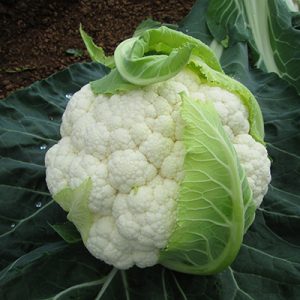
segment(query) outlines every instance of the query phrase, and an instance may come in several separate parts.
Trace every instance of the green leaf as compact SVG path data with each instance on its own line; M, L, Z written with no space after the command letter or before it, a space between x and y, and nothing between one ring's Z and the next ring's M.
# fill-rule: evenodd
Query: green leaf
M148 36L149 30L143 34L147 34L146 41L133 38L122 42L117 48L115 52L115 59L117 68L123 78L136 85L146 85L157 82L166 80L178 74L180 70L182 70L188 62L194 46L188 43L184 44L177 49L171 51L169 45L158 45L162 49L152 49L151 46L154 47L157 45L148 45L150 37ZM145 56L146 52L155 51L161 51L166 52L170 55L164 54L156 54Z
M212 51L206 45L195 39L181 33L163 26L156 29L150 29L143 32L140 36L125 40L116 48L114 56L117 69L123 79L135 85L146 85L166 80L174 76L182 70L187 64L192 54L196 55L206 63L210 67L215 70L222 72L219 64Z
M80 233L82 238L83 242L86 242L89 234L90 229L93 223L94 218L88 207L88 201L92 187L92 179L88 179L74 189L66 188L54 195L54 199L62 208L68 212L67 218L74 224Z
M207 23L211 33L220 42L228 36L231 45L237 42L246 42L250 45L256 66L267 72L274 72L286 80L297 89L300 94L300 32L291 25L297 14L290 9L289 1L279 0L264 0L222 1L212 0L209 5L207 16Z
M85 45L90 56L93 61L98 62L110 68L114 68L114 60L113 56L106 56L104 50L100 47L96 45L93 41L92 37L89 36L83 29L81 23L79 29L81 37Z
M178 30L195 38L198 39L204 43L208 45L212 42L213 38L210 32L206 23L206 13L210 0L201 0L196 1L192 9L189 13L179 24Z
M189 62L192 56L196 56L199 60L204 61L208 67L219 72L223 72L215 55L207 46L198 40L166 27L162 26L158 28L145 30L141 29L140 34L124 41L115 49L114 58L116 67L106 78L102 78L92 82L92 89L95 94L111 94L115 92L127 91L136 88L169 79L179 73ZM152 23L144 26L152 26Z
M76 243L81 241L81 237L79 233L76 228L72 222L65 222L67 223L50 225L62 238L62 239L68 243L73 244L71 243Z
M118 69L113 69L109 74L104 77L101 78L91 82L91 88L93 92L97 95L98 94L107 94L109 95L121 92L123 92L131 90L138 88L137 87L131 83L123 79L117 70Z
M214 86L218 86L238 95L239 95L242 101L247 108L249 113L250 133L253 138L262 143L263 143L264 139L264 128L262 114L256 99L246 87L239 82L224 74L211 69L201 60L197 57L192 57L189 66L194 72L200 76L200 78L205 78L208 84Z
M241 245L243 237L245 224L244 207L249 204L251 213L247 216L248 222L252 223L255 211L251 192L243 170L240 165L235 151L223 128L218 115L211 102L203 102L190 99L182 94L183 104L181 114L185 124L183 141L187 152L184 163L185 177L180 187L177 211L178 219L172 234L165 249L160 252L160 263L173 270L195 274L213 274L227 267L235 258Z

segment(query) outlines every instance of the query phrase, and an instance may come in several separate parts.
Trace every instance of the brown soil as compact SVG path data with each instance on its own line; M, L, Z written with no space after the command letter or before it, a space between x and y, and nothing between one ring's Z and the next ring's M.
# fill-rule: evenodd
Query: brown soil
M124 39L130 37L139 23L149 17L162 22L171 23L177 23L189 12L195 0L103 0L54 0L50 1L44 0L0 0L0 98L4 98L11 92L19 88L26 86L76 62L84 61L89 59L85 50L78 31L80 22L86 31L94 38L95 42L103 47L108 54L112 53L118 43ZM67 54L68 50L78 52L79 56Z

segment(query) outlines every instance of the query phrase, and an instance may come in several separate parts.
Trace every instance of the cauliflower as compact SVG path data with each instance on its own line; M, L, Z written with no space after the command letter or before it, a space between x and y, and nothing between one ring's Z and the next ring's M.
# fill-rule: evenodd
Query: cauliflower
M260 139L260 135L253 111L258 111L256 104L247 107L247 101L241 97L240 84L233 90L222 84L214 84L186 65L170 77L139 85L133 79L124 90L118 87L114 93L98 92L95 82L86 85L72 97L63 116L61 127L61 140L48 151L46 157L46 178L48 187L55 200L68 212L68 219L74 223L80 232L85 245L92 255L120 269L126 269L133 266L146 267L160 263L174 270L190 273L207 274L217 272L231 263L239 249L244 233L253 220L255 208L259 206L267 190L270 179L270 162L265 148ZM119 70L116 58L116 69L110 71Z

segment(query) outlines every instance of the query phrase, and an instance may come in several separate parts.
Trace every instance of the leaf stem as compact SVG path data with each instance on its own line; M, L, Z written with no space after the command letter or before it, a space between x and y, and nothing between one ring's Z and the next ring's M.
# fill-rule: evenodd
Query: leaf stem
M106 278L106 279L101 289L95 299L96 300L100 300L102 296L103 296L107 289L107 288L114 277L118 271L118 269L114 268L113 268Z
M62 296L66 294L75 289L83 288L96 285L101 285L103 283L103 279L98 280L94 281L93 281L80 284L72 286L58 294L53 298L53 300L57 300Z
M0 235L0 238L2 238L12 233L24 223L29 220L36 216L37 215L46 208L54 203L54 200L52 200L47 203L41 208L37 210L33 213L27 217L23 219L22 219L10 230Z
M172 276L177 287L181 294L183 299L186 300L188 300L182 288L177 280L177 279L173 272L171 272Z
M126 298L128 300L130 300L129 287L126 274L124 270L121 270L121 274L122 280L124 286Z
M168 300L168 295L166 287L165 278L165 268L163 268L161 273L162 279L162 283L164 298L166 300Z

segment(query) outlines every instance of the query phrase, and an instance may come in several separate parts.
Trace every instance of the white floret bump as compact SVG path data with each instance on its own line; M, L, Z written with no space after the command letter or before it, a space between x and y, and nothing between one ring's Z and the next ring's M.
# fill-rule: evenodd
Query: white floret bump
M223 126L235 148L241 163L245 170L250 187L253 193L255 203L259 206L266 191L270 178L270 164L265 148L249 135L248 113L238 96L218 87L212 87L202 83L191 71L185 70L166 82L159 83L122 94L117 94L110 97L103 95L93 96L89 83L72 97L63 116L61 131L62 139L46 153L46 178L50 192L54 195L66 187L76 188L86 179L91 178L93 184L89 200L89 209L94 215L94 221L85 244L89 251L96 257L121 269L126 269L135 264L141 267L151 266L157 263L160 249L164 248L174 227L176 216L176 203L180 183L184 177L183 166L185 151L182 140L183 122L180 115L181 99L179 93L183 91L192 97L205 101L212 101L220 117Z
M153 165L149 163L143 154L137 150L127 149L129 150L118 151L114 152L110 157L108 163L108 171L109 175L108 178L110 185L119 190L120 193L129 193L132 188L141 186L147 184L156 174L157 170Z

